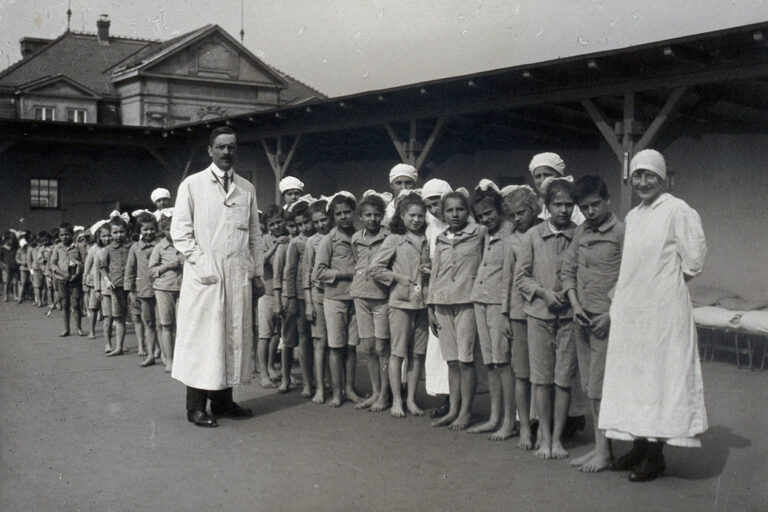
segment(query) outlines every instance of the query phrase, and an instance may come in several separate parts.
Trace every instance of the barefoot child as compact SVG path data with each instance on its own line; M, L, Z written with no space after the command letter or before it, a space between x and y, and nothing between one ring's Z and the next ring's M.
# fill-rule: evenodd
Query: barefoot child
M370 265L390 232L381 226L386 206L380 195L372 194L363 198L358 208L358 218L364 227L352 236L352 248L356 261L355 273L350 288L350 295L354 300L358 331L360 339L359 351L367 356L368 366L372 389L371 396L354 406L360 409L369 408L376 404L374 411L381 411L388 403L389 383L386 365L389 359L390 327L387 302L387 291L382 285L374 280Z
M325 378L327 338L324 310L324 287L314 272L317 247L324 236L328 234L331 226L330 218L327 213L327 199L321 199L311 203L309 211L312 225L316 233L307 239L303 260L303 268L302 289L304 294L306 307L305 318L310 322L313 347L314 366L316 390L312 399L314 403L322 404L325 400Z
M100 266L101 274L103 281L103 290L108 290L110 297L111 316L115 325L116 347L106 356L115 356L122 355L124 346L127 310L128 306L126 292L124 288L124 278L129 250L132 244L126 239L128 228L126 221L120 216L111 217L109 225L111 232L112 241L104 250Z
M173 336L176 323L176 311L181 283L184 260L182 254L173 246L170 234L171 217L169 209L164 209L159 223L159 228L162 238L152 251L148 264L157 306L157 320L159 324L159 337L162 360L166 374L172 371L173 358Z
M306 304L302 286L305 270L303 259L308 238L316 233L312 223L309 206L309 202L313 198L304 196L287 208L293 215L294 220L299 230L299 234L291 239L287 247L286 262L283 274L283 288L282 293L286 323L284 338L298 339L299 360L302 374L302 388L301 396L309 399L312 395L311 387L312 381L312 353L310 323L305 315L306 309Z
M103 324L103 334L105 341L104 353L108 353L112 351L112 339L113 325L111 299L111 294L106 285L106 281L101 271L101 267L107 247L111 244L112 239L111 232L111 225L107 219L97 231L95 236L100 241L100 247L94 254L93 269L94 277L93 275L94 288L98 293L100 300L100 307Z
M476 322L471 296L472 287L482 258L484 239L488 230L483 226L469 223L470 213L469 202L466 196L459 191L445 194L442 201L442 213L449 228L437 237L432 267L428 302L430 306L429 315L431 329L440 340L442 354L449 367L450 409L446 415L432 423L433 427L448 425L451 430L464 430L471 421L471 407L476 384L476 375L474 365L474 350L476 335Z
M391 336L391 354L389 362L389 382L393 398L391 413L392 417L405 417L405 409L414 416L423 416L423 411L416 402L416 391L422 372L428 341L429 325L426 302L430 267L429 246L425 233L426 206L417 193L410 193L399 199L395 214L390 225L393 232L385 241L371 263L372 272L376 280L389 287L389 325ZM407 376L407 396L404 408L401 385L403 361L406 357L408 361Z
M44 237L48 234L45 232L40 232L30 252L30 269L33 292L34 302L37 307L43 307L44 303L44 295L45 279L43 273L43 247Z
M511 355L511 340L504 336L504 320L501 308L503 289L503 267L506 239L512 235L513 227L503 216L502 198L495 184L487 180L482 180L475 191L473 199L473 209L478 222L488 229L484 242L483 259L473 286L471 298L473 300L479 340L484 363L488 369L488 380L490 399L490 416L487 422L476 426L468 431L472 433L494 432L488 439L495 440L504 440L518 434L518 430L515 421L515 400L514 391L515 379L510 365Z
M16 252L16 262L18 266L19 278L16 302L19 304L23 302L26 288L30 278L29 264L30 256L30 246L27 239L29 232L25 232L19 240L19 246Z
M15 235L11 231L7 231L3 236L3 243L0 247L0 264L2 268L3 300L8 303L15 294L18 281L18 264L16 260L16 252L18 248L18 242Z
M154 364L157 346L156 320L155 316L156 302L152 281L149 274L149 259L156 245L157 221L153 214L141 214L137 219L140 233L140 240L132 245L128 254L124 278L124 288L129 294L131 300L139 303L141 312L140 319L144 327L144 333L146 348L146 357L141 364L143 368Z
M279 393L287 393L291 387L291 373L293 361L293 350L298 342L295 317L285 314L283 295L283 277L285 269L287 256L287 248L291 238L286 227L288 218L293 219L293 214L277 205L273 205L265 211L265 221L271 236L280 239L282 243L276 244L274 253L271 260L273 275L273 293L272 306L273 336L271 337L268 368L273 368L273 349L275 354L281 344L281 375L278 389Z
M72 225L66 222L59 225L59 242L54 248L51 255L51 268L58 292L58 297L62 304L64 323L64 329L59 336L68 336L70 332L70 316L74 313L77 334L82 336L81 319L79 308L82 285L83 262L79 248L74 244L73 229Z
M329 405L336 407L341 406L345 398L355 403L361 400L354 387L356 364L356 349L359 340L354 303L349 293L351 282L354 275L356 262L351 245L351 238L355 231L353 220L357 204L353 194L343 191L334 195L327 208L333 219L335 226L321 241L317 249L314 273L325 288L324 312L330 350L330 369L333 397Z
M43 297L43 301L52 307L54 306L55 302L55 286L54 286L52 270L50 264L50 260L53 249L54 240L57 239L52 233L44 231L40 233L45 233L44 237L41 243L42 247L40 254L41 262L40 262L44 280Z
M571 221L573 202L571 192L573 184L563 179L556 179L544 184L546 205L550 214L549 219L528 231L516 267L515 281L525 300L524 310L527 315L528 339L531 375L530 380L534 387L535 401L539 422L536 457L543 459L568 457L568 452L562 447L562 436L570 401L570 388L576 372L576 357L572 334L571 310L559 279L559 258L570 244L575 226ZM554 417L554 429L550 426ZM552 397L554 393L554 408Z
M89 331L88 338L95 339L96 326L98 319L98 313L101 303L99 288L95 282L94 275L95 275L94 268L95 255L100 251L103 246L101 241L98 236L100 229L105 221L100 221L91 228L94 235L94 243L89 247L85 261L83 277L83 291L85 295L84 302L88 311L87 316L89 320Z
M538 217L541 202L531 188L523 187L515 190L504 197L504 207L508 218L514 226L515 232L505 240L503 271L503 283L502 312L509 323L505 335L512 340L511 357L515 379L515 398L520 424L520 437L517 447L522 450L531 450L533 446L530 414L531 406L530 368L527 329L527 317L523 309L524 299L514 281L516 264L523 246L524 234L541 220Z

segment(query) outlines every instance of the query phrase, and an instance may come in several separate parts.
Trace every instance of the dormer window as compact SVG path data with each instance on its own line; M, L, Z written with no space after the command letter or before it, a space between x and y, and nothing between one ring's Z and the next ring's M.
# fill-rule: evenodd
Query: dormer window
M47 106L34 106L34 112L35 120L46 121L55 121L55 108Z
M69 108L71 109L67 109L67 121L75 123L87 123L87 111L84 109L75 109Z

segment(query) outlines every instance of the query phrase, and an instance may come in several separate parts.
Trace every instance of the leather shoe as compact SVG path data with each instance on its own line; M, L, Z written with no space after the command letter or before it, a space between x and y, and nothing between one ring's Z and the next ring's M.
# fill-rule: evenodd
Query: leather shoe
M654 480L661 476L665 469L665 464L663 458L659 461L652 461L648 458L644 458L637 467L630 473L628 478L630 482L645 482Z
M223 416L235 418L248 418L253 416L252 410L248 408L243 408L238 405L234 402L230 402L220 409L220 408L211 407L211 412L214 417L221 417Z
M187 417L189 422L193 423L197 426L211 428L218 426L217 420L210 416L203 410L188 411Z
M634 471L646 457L646 454L648 450L648 443L643 440L636 440L631 450L622 456L614 460L609 469L612 471Z

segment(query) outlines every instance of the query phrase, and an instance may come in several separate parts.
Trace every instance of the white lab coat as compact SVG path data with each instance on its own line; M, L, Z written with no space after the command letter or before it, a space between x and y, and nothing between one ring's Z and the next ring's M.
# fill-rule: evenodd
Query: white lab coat
M185 258L183 278L179 298L176 341L172 377L191 387L208 390L218 390L248 383L251 377L252 325L252 278L263 274L263 252L255 187L236 173L226 195L213 174L212 165L208 168L185 179L179 187L171 227L172 242Z
M705 238L699 214L683 201L664 192L651 206L638 205L626 216L626 232L619 277L610 312L611 322L599 422L599 429L605 429L608 437L627 440L637 437L652 438L679 446L700 446L697 436L708 428L703 392L703 384L690 296L683 275L696 276L701 273L706 253Z
M448 366L442 356L438 337L436 337L430 328L429 333L427 349L425 357L425 387L428 394L433 396L441 394L445 395L449 394L449 385ZM431 213L427 213L427 221L426 236L429 244L430 252L430 258L434 257L434 251L436 239L439 234L447 228L447 224L435 217Z

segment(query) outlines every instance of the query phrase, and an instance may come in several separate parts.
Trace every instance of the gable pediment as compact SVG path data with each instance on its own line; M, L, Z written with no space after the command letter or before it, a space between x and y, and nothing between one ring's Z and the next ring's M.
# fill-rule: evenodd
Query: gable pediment
M90 98L95 99L100 98L98 94L73 79L63 75L51 77L46 77L23 85L15 92L18 94L31 94L48 96L83 98Z

